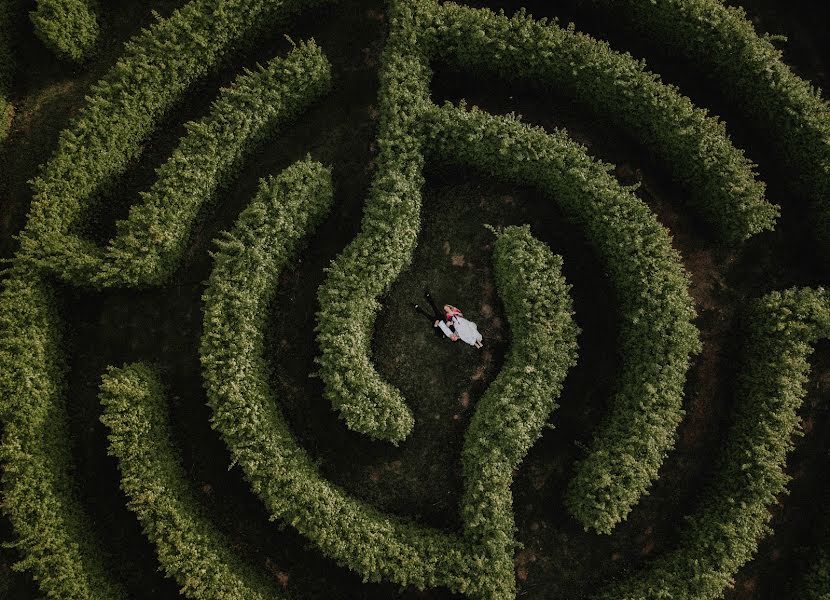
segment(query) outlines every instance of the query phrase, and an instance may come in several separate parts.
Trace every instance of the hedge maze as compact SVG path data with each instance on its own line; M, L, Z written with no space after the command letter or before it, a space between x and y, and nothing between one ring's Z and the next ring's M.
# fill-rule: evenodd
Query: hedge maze
M731 138L724 123L647 69L646 63L559 22L435 0L387 0L382 18L386 31L378 74L376 158L357 233L325 268L316 296L314 337L321 394L354 438L375 448L406 447L418 426L416 402L380 374L373 344L375 326L394 284L410 272L422 232L425 168L431 163L454 166L539 193L580 230L613 290L619 362L604 414L558 495L570 518L597 540L620 529L662 476L684 420L689 374L703 348L691 276L670 232L634 187L621 184L607 164L563 129L543 129L514 114L495 115L474 106L431 99L434 63L504 81L520 81L567 96L596 116L609 118L647 151L689 197L686 209L715 234L727 253L774 230L789 208L770 202L755 164ZM87 93L84 107L60 134L54 151L31 182L32 201L16 255L3 275L0 297L0 388L2 508L16 535L13 545L44 595L62 600L130 597L75 480L66 314L60 295L73 287L89 293L166 288L179 272L202 224L264 142L276 140L339 85L327 48L310 39L231 78L200 118L192 121L103 247L89 233L93 207L139 159L149 137L198 84L236 54L290 28L291 18L319 2L248 0L192 0L131 38L122 56ZM506 317L509 343L500 369L472 408L460 455L459 529L452 531L383 510L330 479L296 433L273 381L272 365L287 349L270 347L266 334L278 290L326 221L338 218L338 171L308 155L263 179L230 230L214 239L210 274L204 285L198 357L213 429L271 520L300 534L316 551L369 581L422 589L443 588L470 598L507 600L518 597L515 557L520 547L512 485L521 465L552 422L582 346L567 262L528 225L493 226L489 260L495 292ZM786 461L802 428L800 417L814 346L830 336L830 293L817 286L765 291L760 297L740 299L740 363L725 441L703 489L680 524L677 543L594 592L600 600L715 599L722 596L771 530L771 510L791 480ZM193 483L176 442L163 366L137 361L103 373L98 397L127 507L154 548L159 566L187 598L294 598L264 572L238 554L234 540L215 524ZM815 213L812 230L818 241L830 239L830 112L818 91L794 74L768 39L759 36L743 12L711 0L595 0L589 3L714 73L746 114L767 124ZM92 54L100 35L95 4L84 0L39 1L31 17L37 36L62 59L81 62ZM9 46L0 10L0 141L11 121ZM805 598L825 598L829 592L827 552L818 553L802 589Z

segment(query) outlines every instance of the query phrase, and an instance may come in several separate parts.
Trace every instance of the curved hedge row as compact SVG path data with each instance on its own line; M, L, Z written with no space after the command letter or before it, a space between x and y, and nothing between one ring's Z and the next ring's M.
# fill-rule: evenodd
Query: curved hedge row
M47 161L41 174L32 181L34 194L26 225L20 235L21 256L68 281L91 282L100 270L102 250L77 234L83 225L85 208L88 198L102 190L140 155L143 140L193 83L218 65L220 60L254 35L273 27L285 17L315 2L256 0L237 0L231 11L223 0L193 0L169 17L144 30L126 44L124 54L102 80L92 86L84 110L68 129L61 132L55 154Z
M719 598L739 568L755 554L760 539L769 532L770 507L784 490L790 478L784 471L788 451L793 447L792 436L800 433L800 420L797 413L804 395L812 346L818 339L830 336L830 294L819 288L770 293L756 302L747 318L748 338L743 346L747 351L744 371L740 376L734 421L710 489L703 494L701 506L688 520L678 548L650 565L644 571L611 588L600 596L604 600L635 600L666 598L677 600L699 600Z
M522 228L510 228L500 235L495 252L497 279L511 322L516 323L513 346L505 368L478 405L464 448L465 493L462 509L466 532L463 538L382 513L323 479L311 458L296 442L269 386L261 333L280 270L302 234L304 219L317 219L308 213L321 210L318 166L308 162L285 171L275 201L264 207L259 199L243 212L232 234L222 241L205 295L204 336L200 350L213 427L219 431L256 494L261 497L274 518L289 523L331 557L373 581L387 580L420 588L442 586L474 597L508 599L515 594L512 560L514 546L511 483L513 470L538 436L560 392L563 378L575 360L577 327L572 322L568 288L560 274L561 260Z
M259 142L272 135L278 126L295 118L301 110L327 92L331 83L331 67L325 56L312 40L298 46L285 57L272 59L263 67L238 77L232 86L221 91L206 117L187 126L188 130L169 160L156 170L157 177L149 191L142 194L142 202L132 205L128 218L118 223L117 234L106 249L104 258L92 281L99 287L119 285L138 286L159 285L174 272L188 243L193 224L200 210L215 194L216 190L238 170L245 155Z
M51 598L74 600L124 599L127 593L111 577L112 570L104 558L105 545L94 538L91 524L76 495L73 478L71 442L66 404L60 320L52 288L36 274L18 264L7 273L0 296L0 414L4 423L0 454L2 465L2 510L12 524L18 536L14 544L24 557L15 569L30 569L42 591Z
M467 548L451 535L380 513L368 504L355 499L321 477L314 462L294 438L269 385L263 349L263 331L268 305L277 285L279 273L312 223L319 219L330 201L331 189L321 166L306 162L283 174L276 199L264 206L258 201L243 212L232 234L220 242L204 298L204 325L200 353L209 404L213 412L212 425L221 434L231 453L233 463L239 465L255 493L260 496L273 517L289 523L331 557L373 581L388 580L421 588L446 585L459 592L474 586L473 573L465 573Z
M7 137L14 111L14 107L9 99L13 73L15 69L15 62L12 50L12 42L15 27L14 18L17 8L17 0L0 0L0 143Z
M199 600L263 600L283 597L273 582L240 559L226 536L216 529L191 488L177 452L173 445L163 386L157 373L145 364L136 363L119 369L110 367L101 380L100 398L104 409L101 420L109 429L109 454L117 457L122 476L120 485L128 498L127 507L138 516L144 532L156 547L159 561L166 574L178 581L183 595Z
M812 198L819 216L817 234L830 254L830 154L830 107L815 86L797 76L782 60L782 52L773 45L768 36L760 36L742 8L727 5L718 0L589 0L612 12L620 25L626 24L671 49L717 79L717 85L774 136L775 141L782 149L789 168L799 175L790 180Z
M365 207L360 232L330 266L325 280L318 290L317 339L321 352L317 360L320 376L325 384L325 395L351 429L396 444L408 435L414 424L414 419L399 390L381 378L370 360L372 328L380 305L376 298L387 292L398 276L411 261L420 228L420 216L423 158L422 137L417 131L418 116L429 99L429 70L424 57L417 54L405 32L395 26L401 21L394 15L380 73L379 101L381 120L379 126L377 168Z
M541 83L551 89L564 90L593 111L612 117L644 145L659 156L676 179L690 191L694 208L729 242L739 242L761 231L773 228L780 209L764 199L765 185L756 178L753 165L732 143L722 122L694 105L673 86L662 83L659 76L646 70L644 63L610 49L608 43L543 20L535 20L520 9L511 19L486 9L478 9L447 2L439 5L432 0L412 0L417 10L418 27L430 49L431 56L443 58L468 70L497 73L508 79L521 78Z
M516 545L511 486L514 470L540 435L550 415L556 408L563 381L569 369L576 364L578 327L574 324L570 289L561 273L562 257L552 254L545 244L532 237L529 227L507 227L499 233L493 249L493 258L496 288L504 304L510 328L512 343L503 367L478 404L465 437L462 459L465 486L462 504L465 537L486 557L485 586L495 598L515 598L515 585L513 556Z
M691 354L700 351L698 332L692 322L696 313L688 291L689 279L669 235L646 205L628 189L620 186L608 172L611 166L593 160L561 130L548 134L543 129L526 125L511 115L498 118L475 109L469 111L448 105L428 111L428 147L440 161L472 166L507 182L536 186L556 201L570 218L579 223L609 271L621 310L620 351L623 361L617 391L587 457L578 463L566 496L566 506L584 527L607 533L624 518L654 480L666 452L674 445L676 429L682 418L682 394Z
M95 11L94 0L37 0L37 9L29 13L36 34L46 46L61 58L77 62L81 62L90 56L98 40L100 31Z

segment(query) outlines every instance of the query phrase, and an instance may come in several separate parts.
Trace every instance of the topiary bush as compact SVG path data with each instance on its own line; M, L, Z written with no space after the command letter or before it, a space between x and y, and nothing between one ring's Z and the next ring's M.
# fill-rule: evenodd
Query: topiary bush
M96 14L95 0L37 0L37 9L29 13L37 35L46 46L62 59L78 62L82 62L90 57L99 38L100 30Z

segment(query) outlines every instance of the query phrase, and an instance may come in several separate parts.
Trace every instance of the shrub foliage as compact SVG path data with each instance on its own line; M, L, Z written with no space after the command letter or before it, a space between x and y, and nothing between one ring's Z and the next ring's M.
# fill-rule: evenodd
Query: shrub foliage
M32 181L34 194L26 225L20 235L21 254L38 266L71 282L91 283L101 270L101 249L79 235L88 199L101 192L139 156L145 138L192 84L217 66L222 58L256 34L266 30L309 3L292 1L240 0L229 10L221 0L193 0L164 20L143 31L126 44L124 55L104 77L91 88L84 110L71 126L60 134L55 154L46 162L41 174ZM309 46L299 53L313 53ZM320 75L319 66L311 71Z
M793 289L769 294L755 303L746 318L747 339L745 363L739 379L736 410L729 436L711 485L701 495L701 506L688 519L678 548L655 561L642 572L614 586L600 597L604 600L634 600L668 598L675 600L699 600L719 598L740 567L750 560L757 550L759 540L769 532L770 507L784 490L790 478L784 471L788 451L793 447L792 437L801 432L797 411L803 399L809 366L808 360L816 340L830 336L830 293L819 289Z
M87 600L116 599L126 598L125 592L112 578L113 570L105 558L103 544L92 535L91 523L84 512L74 487L72 463L72 448L65 395L64 361L62 351L62 330L53 288L37 274L17 264L7 275L0 296L0 413L4 424L0 452L2 467L2 508L18 535L14 545L25 557L14 567L19 570L30 569L43 592L52 598Z
M507 79L522 78L571 95L583 105L612 119L659 156L675 178L689 189L694 207L723 238L731 242L739 242L763 230L771 229L780 210L764 199L765 184L756 178L753 164L732 143L722 122L695 106L673 86L662 83L659 76L646 70L644 63L612 50L606 42L544 20L535 20L520 9L512 18L484 9L477 9L448 2L439 5L431 0L414 0L418 30L423 35L433 57L439 57L473 72L494 72Z
M608 172L610 166L590 159L583 148L559 130L549 134L540 128L526 125L513 116L496 117L475 109L468 111L448 104L430 111L429 146L439 160L467 165L515 184L537 186L560 205L567 215L580 224L609 271L620 307L620 351L623 361L618 388L586 458L579 462L566 496L567 507L584 527L607 533L624 518L656 477L665 453L673 447L676 429L682 418L682 396L690 355L699 351L698 333L692 322L695 312L688 290L689 279L667 233L646 205L628 189L621 187Z
M386 292L411 260L419 233L423 159L422 136L417 133L417 119L428 99L429 72L424 57L413 51L404 32L393 28L387 40L380 77L379 104L382 118L379 126L377 168L365 207L360 232L328 269L326 278L318 291L317 338L321 352L318 358L319 374L325 384L325 393L348 427L377 439L398 443L408 435L414 425L414 419L399 390L381 378L371 361L370 352L372 329L380 305L377 298Z
M830 256L830 181L830 107L817 88L796 75L782 60L782 51L774 46L769 36L758 35L743 8L726 4L717 0L662 0L655 2L648 0L588 0L615 14L620 25L627 24L678 53L713 77L722 91L733 98L747 114L759 122L783 154L788 167L796 174L790 181L813 199L816 216L817 233L826 253Z
M495 598L515 598L513 555L516 546L511 487L513 473L540 435L551 413L555 410L567 371L576 363L578 327L574 324L570 289L561 273L562 259L531 235L528 227L509 227L499 233L493 251L496 288L504 304L511 331L511 347L502 370L478 403L465 437L462 462L465 483L462 501L462 515L465 526L465 536L488 562L484 577L489 581L486 588Z
M61 58L77 62L81 62L90 56L98 40L100 31L95 11L95 0L37 0L37 8L29 14L36 33L46 46Z
M103 377L100 396L104 409L101 420L109 429L109 453L117 457L121 474L121 486L128 498L127 507L136 514L146 535L156 547L159 561L164 571L178 582L184 596L199 600L263 600L283 597L272 581L242 560L233 548L230 540L215 527L192 489L173 444L163 385L157 373L145 364L137 363L118 369L111 367Z

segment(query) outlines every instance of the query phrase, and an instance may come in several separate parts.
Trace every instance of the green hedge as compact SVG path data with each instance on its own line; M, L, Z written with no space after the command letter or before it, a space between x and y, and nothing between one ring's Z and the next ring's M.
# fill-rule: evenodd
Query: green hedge
M428 147L439 161L467 165L507 182L538 187L561 206L568 217L579 223L608 270L620 308L620 354L623 364L616 392L587 457L578 463L566 496L566 506L584 527L607 533L624 518L653 481L667 451L672 448L682 415L683 388L691 354L700 351L698 332L692 322L696 314L688 290L689 278L668 234L647 206L629 189L621 187L608 172L611 166L590 159L583 148L560 130L549 134L540 128L523 124L515 116L496 117L475 109L469 111L448 105L431 109L428 118Z
M801 585L801 597L805 600L830 600L830 552L823 548L816 551L816 555L813 560L810 569Z
M0 295L0 414L3 424L0 458L2 462L2 509L18 535L13 544L23 555L23 560L14 567L19 570L30 569L41 590L51 598L73 600L126 599L126 592L110 578L113 571L104 558L105 545L94 537L91 523L78 500L73 481L72 454L65 391L61 328L53 288L34 273L18 265L7 272Z
M371 581L387 580L420 588L442 586L479 598L513 598L515 591L513 568L512 472L539 434L558 397L565 374L575 360L577 330L571 319L569 289L560 274L561 260L522 228L510 228L501 234L495 248L496 277L515 336L505 368L479 403L463 449L465 492L462 510L466 531L463 538L382 513L323 479L314 463L294 438L269 385L263 346L263 327L280 272L302 232L307 211L321 210L320 191L313 188L319 167L308 162L285 173L278 191L278 201L264 207L259 200L243 212L232 234L222 241L204 298L205 312L201 355L213 425L220 433L256 494L260 496L273 516L292 525L328 555Z
M12 47L16 33L17 25L15 17L19 8L19 0L0 0L0 142L6 140L14 112L14 107L9 99L15 64L14 53Z
M699 600L719 598L731 582L738 569L752 558L760 541L769 531L770 507L784 491L790 478L784 471L788 451L793 447L792 436L800 433L800 420L797 413L804 395L812 346L818 339L830 336L830 294L819 288L774 292L757 301L746 318L748 334L744 347L747 353L739 380L736 413L711 486L701 496L701 506L687 520L684 533L677 549L655 561L642 572L612 587L600 596L605 600L634 600L671 598L675 600Z
M782 60L782 51L776 48L768 36L759 36L743 8L729 6L718 0L588 0L614 15L618 26L628 26L683 57L712 77L718 87L759 123L761 130L769 133L784 156L787 167L793 172L792 183L815 202L817 234L830 256L830 155L830 108L816 87L796 75Z
M512 342L505 364L478 404L465 437L462 459L465 486L462 502L462 514L467 539L486 557L485 586L495 598L514 598L516 593L513 558L516 545L511 486L514 471L540 435L550 415L556 408L563 381L570 367L576 364L578 327L574 324L570 289L561 273L562 257L552 254L546 245L532 237L528 227L508 227L499 233L493 249L493 258L496 288L505 306Z
M199 212L220 186L236 173L247 153L259 142L272 135L277 127L295 118L301 110L329 90L331 81L330 64L320 49L311 41L300 45L283 58L272 59L265 66L237 78L232 87L222 90L207 116L197 122L188 124L188 130L169 160L156 171L157 177L149 191L142 194L142 202L132 205L128 218L118 223L117 234L108 246L99 272L94 275L95 286L106 287L117 285L142 286L162 284L176 269L190 239L193 224Z
M383 514L322 478L313 460L296 441L279 408L279 401L270 389L263 345L263 330L269 304L276 288L279 273L312 220L316 221L328 205L329 184L321 180L321 167L308 164L295 168L275 201L265 208L256 204L243 212L232 234L221 241L205 294L203 336L200 351L208 402L213 412L212 424L228 445L234 465L238 463L256 495L260 496L273 517L292 525L327 555L361 574L368 581L390 580L403 585L414 585L420 588L445 585L459 592L472 587L476 580L466 569L468 549L452 535ZM307 181L297 176L307 173Z
M414 425L414 419L399 390L381 378L370 360L372 328L380 305L377 298L386 292L404 269L410 264L420 228L420 216L423 158L422 137L417 130L418 115L429 100L429 72L425 59L412 48L406 35L401 30L393 30L387 40L380 77L379 101L381 121L379 126L377 168L365 207L360 232L327 270L326 279L318 290L317 339L321 352L317 360L320 376L325 384L325 396L339 412L348 427L377 439L398 443L408 435Z
M238 47L249 43L250 39L278 26L286 16L319 2L252 0L235 0L230 7L225 0L194 0L139 34L126 43L124 54L101 81L92 86L83 111L60 135L56 152L46 163L41 174L32 181L34 194L26 225L20 236L21 255L66 280L77 282L92 282L101 268L103 250L78 234L84 222L84 211L90 197L102 192L140 156L143 141L193 83L217 67L222 59Z
M173 443L164 389L157 373L148 366L138 363L119 369L111 367L103 377L100 396L104 411L100 419L109 429L109 453L117 457L122 476L120 485L128 498L127 507L136 514L146 535L156 547L160 564L166 573L177 581L186 597L201 600L264 600L284 597L271 580L240 559L228 538L215 527L192 489Z
M449 2L439 5L431 0L412 0L417 7L418 26L430 48L431 56L445 59L469 71L494 72L507 79L526 79L569 94L582 104L618 123L645 146L659 156L675 178L689 190L694 207L721 236L731 242L739 242L761 231L773 228L779 209L765 200L763 183L756 178L753 164L732 143L722 122L696 107L673 86L662 83L659 76L646 70L644 63L624 54L612 51L607 43L542 20L535 20L520 10L511 19L486 9L476 9Z
M37 9L29 13L36 34L46 46L61 58L77 62L81 62L90 56L98 40L100 31L95 11L96 7L94 0L37 0Z

